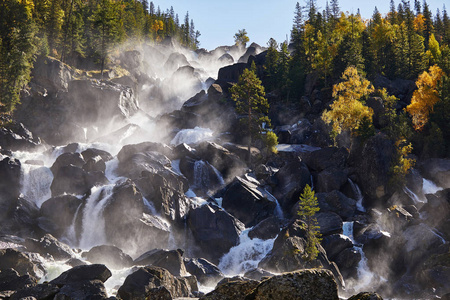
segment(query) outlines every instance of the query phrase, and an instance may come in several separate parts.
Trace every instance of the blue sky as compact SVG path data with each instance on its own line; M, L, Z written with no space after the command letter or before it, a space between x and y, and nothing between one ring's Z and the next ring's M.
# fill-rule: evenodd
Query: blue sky
M265 46L271 37L280 42L284 41L289 34L293 23L295 5L298 1L302 6L306 5L304 0L228 0L224 1L210 0L173 0L160 2L155 0L154 4L164 10L173 5L175 12L179 14L180 22L183 22L186 12L189 11L190 18L194 19L195 28L201 32L200 47L210 50L222 45L232 45L234 41L233 36L240 29L245 28L251 41ZM367 1L341 0L339 2L342 11L356 12L359 7L363 18L371 18L375 5L382 14L388 13L390 0ZM426 0L434 16L438 7L441 11L446 0ZM322 11L325 7L326 0L318 0L317 4ZM401 0L395 0L396 6ZM449 13L450 6L448 3L447 9ZM411 8L415 2L411 0Z

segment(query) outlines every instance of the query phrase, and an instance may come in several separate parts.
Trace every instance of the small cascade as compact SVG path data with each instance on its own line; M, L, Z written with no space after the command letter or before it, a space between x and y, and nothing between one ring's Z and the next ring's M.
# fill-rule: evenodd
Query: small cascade
M426 198L424 199L423 200L418 197L418 195L417 195L406 186L405 187L404 185L403 190L408 197L410 197L414 202L416 204L422 203L422 204L427 202Z
M194 165L194 181L193 188L206 190L208 194L209 194L225 184L224 180L222 176L219 171L210 164L202 160L197 160Z
M278 219L284 219L284 214L281 206L278 200L278 199L265 189L261 188L262 187L257 187L258 191L259 191L268 199L276 203L276 206L274 211L275 215Z
M355 196L357 201L356 205L357 209L358 210L362 212L366 212L366 210L363 205L363 199L364 199L361 191L358 185L355 183L349 178L348 177L348 182L349 182L352 188L352 190Z
M46 167L26 164L22 164L22 185L21 192L24 198L29 201L34 203L40 208L43 202L51 198L51 192L50 187L53 180L53 175L50 169Z
M230 251L222 257L218 266L221 271L226 275L231 276L238 274L243 274L248 271L257 267L259 263L269 252L273 247L274 242L276 238L266 240L256 239L249 239L248 234L251 228L250 228L243 231L240 236L240 241L238 245L230 249Z
M206 163L202 160L197 160L194 165L194 186L198 188L205 187L209 185L209 175L207 170L205 169L207 168Z
M65 241L63 240L65 242L72 246L76 245L77 238L76 233L76 222L78 218L78 216L82 206L84 205L80 204L77 209L74 215L71 225L68 227L65 235L66 237Z
M442 233L437 230L436 228L432 228L429 226L423 223L419 224L429 230L432 234L439 238L442 243L442 244L446 244L447 242L444 238Z
M183 143L190 144L194 144L198 143L202 141L208 141L213 139L213 132L211 129L207 128L196 127L193 129L186 129L180 130L172 140L170 143L173 145L177 146Z
M423 189L423 194L434 194L438 192L439 191L443 190L443 188L438 186L433 182L430 180L423 178L423 183L422 187Z
M314 176L310 175L311 189L312 190L314 190L314 182L313 177Z
M95 246L104 244L106 243L105 230L105 223L103 213L104 208L112 194L114 186L113 184L100 187L93 187L91 191L91 196L87 200L83 213L82 228L82 232L80 240L79 247L83 249L89 249Z
M358 281L351 287L357 291L371 286L375 278L375 274L371 272L369 268L367 263L367 259L364 253L361 245L355 244L353 233L353 222L343 222L343 234L351 239L354 246L353 248L362 256L357 269Z

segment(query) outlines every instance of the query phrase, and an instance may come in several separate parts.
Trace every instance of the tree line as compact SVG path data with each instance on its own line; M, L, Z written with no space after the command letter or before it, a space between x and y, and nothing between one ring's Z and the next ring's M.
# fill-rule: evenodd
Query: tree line
M181 45L195 49L199 46L200 31L195 30L194 22L187 13L181 22L173 7L164 11L153 3L146 0L1 0L0 5L0 110L4 112L11 112L19 100L19 92L22 86L28 82L35 55L49 55L75 67L86 67L86 62L94 62L96 67L103 69L109 52L117 45L128 40L135 42L159 42L170 36L178 41Z
M307 0L305 7L297 3L295 8L291 40L279 44L273 39L269 40L264 71L263 82L267 92L288 103L299 103L302 96L310 97L311 90L306 90L305 83L314 84L316 88L332 95L334 100L321 117L330 127L331 136L334 140L343 132L350 132L353 137L367 138L379 131L385 132L397 147L397 171L405 173L413 163L407 157L414 150L415 154L426 157L449 156L450 148L450 47L450 20L445 6L433 14L427 2L401 0L397 5L391 0L389 12L383 16L375 6L371 19L364 20L359 13L346 13L341 11L337 0L333 0L320 12L314 0ZM381 75L393 80L404 79L415 81L417 88L409 105L401 104L397 98L387 94L386 90L375 90L371 82ZM388 121L374 129L373 120L373 110L366 105L366 100L370 97L380 98L384 108L383 119Z

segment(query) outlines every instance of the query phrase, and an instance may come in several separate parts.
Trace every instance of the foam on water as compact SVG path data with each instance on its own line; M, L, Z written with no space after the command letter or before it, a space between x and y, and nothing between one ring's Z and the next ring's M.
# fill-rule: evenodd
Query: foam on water
M44 166L39 166L26 164L22 164L22 176L21 193L24 198L30 202L35 203L39 209L44 201L48 200L52 196L50 188L53 180L53 174L50 169Z
M366 212L366 210L363 205L363 201L364 199L361 191L358 185L355 183L349 178L348 179L348 180L352 188L352 190L354 194L357 201L356 206L358 210L362 212Z
M423 186L422 184L423 189L423 193L426 194L434 194L438 192L439 191L443 190L443 188L438 186L433 182L430 180L423 178Z
M82 232L79 245L81 249L89 249L95 246L104 244L106 243L105 228L105 221L103 215L103 211L105 206L112 194L114 186L113 184L100 187L93 187L91 190L91 196L87 200L83 213Z
M193 129L186 129L180 130L172 140L170 143L175 146L179 145L183 143L190 144L194 144L198 143L202 141L208 141L213 139L213 132L211 129L207 128L196 127Z
M266 240L256 239L258 238L252 239L247 236L251 228L243 231L240 236L240 240L238 245L231 248L229 252L222 257L218 266L223 273L228 276L233 276L239 274L243 274L247 271L256 268L261 260L272 250L274 242L276 238Z

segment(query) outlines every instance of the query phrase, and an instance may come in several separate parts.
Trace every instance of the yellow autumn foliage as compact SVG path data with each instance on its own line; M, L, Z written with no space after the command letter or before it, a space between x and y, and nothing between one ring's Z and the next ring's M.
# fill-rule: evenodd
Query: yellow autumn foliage
M333 86L333 96L335 100L330 106L331 110L325 110L322 116L323 121L328 124L331 124L333 132L336 135L341 133L342 131L349 130L354 134L358 129L364 119L372 120L373 110L364 104L364 98L375 90L374 89L370 82L360 75L355 67L351 66L344 71L342 77L343 81L340 83Z
M411 115L414 128L416 131L420 131L425 126L429 119L429 115L433 110L434 105L440 100L439 95L437 90L437 86L444 73L437 65L435 65L430 67L429 71L424 71L419 77L416 82L416 85L418 89L414 92L411 100L411 104L407 106L406 111Z

